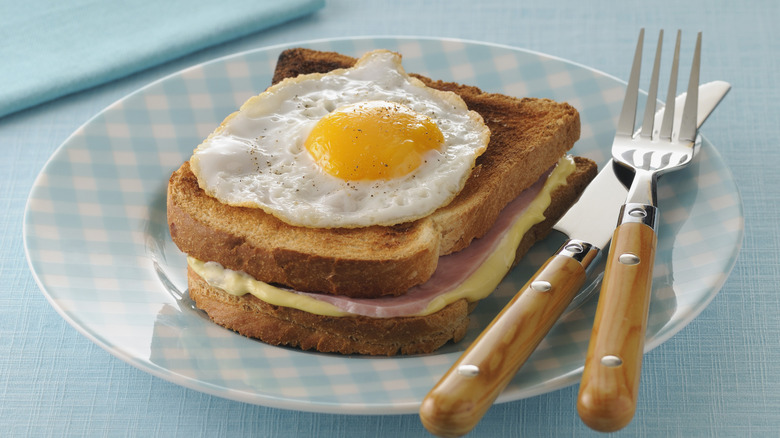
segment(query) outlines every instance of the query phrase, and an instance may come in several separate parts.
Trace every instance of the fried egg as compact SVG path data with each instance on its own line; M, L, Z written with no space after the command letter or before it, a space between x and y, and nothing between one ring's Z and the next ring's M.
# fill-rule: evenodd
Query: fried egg
M451 201L462 189L478 157L487 147L490 134L481 117L469 109L457 94L432 89L404 71L399 54L380 50L367 53L352 68L335 70L325 74L310 74L284 80L245 102L238 111L227 118L195 151L190 161L202 190L228 205L259 208L292 225L322 228L348 228L398 224L424 217Z

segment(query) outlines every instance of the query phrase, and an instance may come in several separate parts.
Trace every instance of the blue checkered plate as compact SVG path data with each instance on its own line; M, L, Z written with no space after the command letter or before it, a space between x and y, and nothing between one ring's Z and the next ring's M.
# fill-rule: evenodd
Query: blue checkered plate
M206 393L243 402L304 411L365 414L415 413L423 397L488 322L562 241L557 235L537 244L491 295L477 306L466 339L429 355L406 357L360 357L314 353L265 345L214 325L199 312L173 296L186 291L185 258L171 242L166 223L165 193L169 174L188 158L195 146L246 99L264 90L270 83L277 56L286 47L301 46L356 55L379 47L401 52L406 70L439 79L475 85L486 91L567 101L581 111L582 135L572 152L605 164L626 85L622 81L592 69L560 59L510 47L450 39L382 37L321 40L254 50L200 64L155 82L114 103L73 133L44 166L29 196L24 223L25 246L30 267L49 302L73 327L110 353L136 367L171 382ZM659 186L661 221L646 349L654 348L687 325L714 298L733 266L742 242L744 223L740 197L730 172L707 139L690 168L664 177ZM594 296L569 309L497 401L504 402L537 395L575 383L581 372L597 301Z

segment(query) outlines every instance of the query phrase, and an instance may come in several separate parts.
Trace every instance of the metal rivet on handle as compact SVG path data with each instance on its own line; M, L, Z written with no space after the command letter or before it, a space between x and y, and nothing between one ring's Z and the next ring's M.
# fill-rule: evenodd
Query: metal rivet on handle
M640 208L633 208L628 214L633 217L640 218L646 217L647 213L644 209Z
M478 366L474 365L460 365L457 369L457 373L465 377L474 377L478 375L480 371Z
M604 366L611 367L616 367L622 365L622 360L620 357L613 355L607 355L601 358L601 362Z
M625 253L620 255L618 259L620 263L627 265L635 265L639 263L641 259L637 256L633 254L629 253Z
M537 281L532 282L530 286L534 291L541 292L547 292L551 289L552 285L549 282L541 280L537 280Z

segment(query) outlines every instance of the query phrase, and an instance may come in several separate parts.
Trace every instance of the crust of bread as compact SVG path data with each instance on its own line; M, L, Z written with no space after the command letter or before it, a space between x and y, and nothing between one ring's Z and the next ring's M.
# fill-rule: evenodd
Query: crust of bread
M168 187L168 222L172 239L183 252L204 261L217 261L227 268L248 273L260 281L282 284L301 291L336 293L356 297L378 297L377 289L388 289L381 286L385 282L404 288L389 291L385 293L401 294L414 285L425 281L435 268L438 258L440 235L429 218L393 227L378 227L351 229L317 229L292 226L259 209L229 206L206 194L198 185L197 178L191 171L187 162L171 176Z
M422 354L433 352L451 340L457 342L465 336L469 320L468 315L473 308L463 299L449 305L434 314L423 317L371 318L362 316L346 317L334 317L312 314L300 310L272 305L250 295L236 296L209 285L197 274L188 268L189 294L199 308L205 311L214 322L245 336L258 339L272 345L284 345L301 349L332 353L373 355Z
M215 323L249 337L256 338L273 345L282 345L330 353L375 355L418 354L431 353L450 341L457 342L465 335L469 320L468 316L476 304L461 299L430 315L413 317L373 318L363 316L337 317L317 315L295 309L271 305L251 295L236 296L209 285L188 267L189 294L199 308L203 309ZM529 250L534 243L547 235L552 226L576 199L596 172L595 164L589 160L576 157L577 171L568 178L568 184L557 189L552 195L552 202L545 212L545 220L531 228L524 236L516 251L515 264Z
M366 298L400 294L415 285L423 283L433 274L440 256L465 248L473 239L484 235L494 222L502 208L532 184L568 150L580 136L579 113L570 105L545 99L517 98L482 92L479 88L433 80L415 75L429 86L458 93L471 109L480 113L491 131L491 139L486 152L479 158L463 190L451 203L423 219L390 227L379 226L353 229L317 229L291 226L258 209L227 206L206 195L197 185L197 180L186 162L171 177L168 190L168 222L173 240L182 251L202 260L215 261L230 269L246 272L261 281L286 285L299 290ZM273 82L304 73L324 72L350 66L357 60L340 54L293 48L280 54Z

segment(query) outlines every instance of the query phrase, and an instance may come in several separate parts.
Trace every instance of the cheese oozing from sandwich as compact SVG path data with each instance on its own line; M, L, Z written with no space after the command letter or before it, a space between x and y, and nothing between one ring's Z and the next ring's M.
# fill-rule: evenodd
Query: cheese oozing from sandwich
M359 315L373 317L422 316L431 314L460 299L475 302L487 297L497 286L512 266L519 243L531 227L545 219L544 212L551 203L551 193L566 183L568 176L574 172L576 166L571 156L563 156L546 179L538 182L504 209L488 235L476 240L467 248L458 253L442 257L439 263L440 276L455 272L459 275L445 279L442 286L429 284L438 276L436 272L429 282L413 288L404 295L397 297L369 299L353 299L330 295L298 292L277 287L257 280L245 273L226 269L216 262L205 262L188 256L188 265L210 285L237 296L250 294L273 305L293 308L314 314L341 317ZM488 247L476 250L478 254L469 267L454 268L446 266L457 257L473 259L474 255L465 251L475 250L479 245Z

